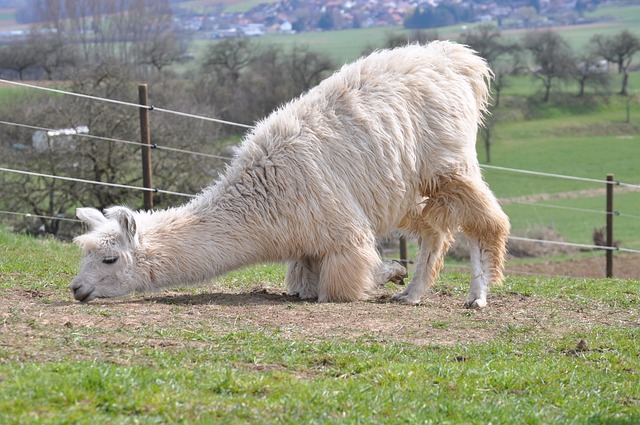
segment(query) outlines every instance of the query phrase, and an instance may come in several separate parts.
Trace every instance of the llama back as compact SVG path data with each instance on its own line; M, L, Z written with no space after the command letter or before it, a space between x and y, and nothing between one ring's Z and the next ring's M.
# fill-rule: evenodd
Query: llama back
M423 188L443 174L477 168L475 141L477 126L486 110L489 96L487 85L491 72L484 61L465 46L443 41L379 51L344 67L312 90L282 107L257 125L238 150L239 161L228 174L230 182L236 182L248 170L278 170L278 181L286 181L287 190L280 191L281 197L296 192L298 187L319 186L312 191L324 210L329 205L341 205L335 211L346 210L359 214L380 233L392 230L422 196Z

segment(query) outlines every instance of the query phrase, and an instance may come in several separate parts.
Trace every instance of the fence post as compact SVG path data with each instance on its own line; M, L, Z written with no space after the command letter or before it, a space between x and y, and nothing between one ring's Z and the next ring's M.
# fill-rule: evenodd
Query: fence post
M407 240L405 236L401 236L399 241L400 257L400 262L405 269L408 267L407 252Z
M613 205L613 196L614 174L607 174L606 181L607 179L606 196L606 245L610 248L606 252L606 278L613 278L613 250L611 249L614 245L613 236L613 218L614 214Z
M139 104L146 107L139 108L140 112L140 121L141 141L142 145L141 149L142 157L142 167L143 185L145 188L152 189L151 151L150 128L149 109L147 108L149 104L148 99L148 88L146 84L141 84L138 86L139 96ZM153 209L153 192L149 190L143 192L143 206L146 211L149 211Z

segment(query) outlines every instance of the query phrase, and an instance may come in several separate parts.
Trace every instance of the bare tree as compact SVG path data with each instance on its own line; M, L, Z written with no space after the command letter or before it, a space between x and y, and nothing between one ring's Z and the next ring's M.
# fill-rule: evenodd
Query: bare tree
M634 55L640 50L640 38L628 30L624 30L618 34L613 36L606 36L598 34L592 37L591 41L594 45L597 53L610 62L617 64L619 74L622 74L622 85L619 94L624 95L628 95L628 79L629 75L628 71Z
M28 39L24 39L9 45L7 45L0 47L0 62L3 68L9 69L15 71L19 79L23 80L26 71L31 68L36 68L38 64L38 57L33 45L29 43Z
M575 65L570 47L564 38L557 33L552 31L544 31L540 32L531 32L526 35L523 42L525 48L532 54L536 67L531 72L533 76L542 82L544 91L543 100L545 102L549 101L550 92L553 85L556 80L566 80L573 72Z
M183 52L173 25L173 17L169 0L44 0L35 2L35 8L42 21L41 30L51 32L65 44L80 46L86 63L103 63L116 60L123 63L133 63L144 66L151 65L159 70L173 62Z
M476 50L478 54L487 60L495 75L493 87L496 94L494 101L494 106L498 107L500 103L500 96L502 89L507 85L506 77L517 70L520 65L519 59L517 53L519 47L517 43L507 42L502 39L500 30L496 26L489 24L484 24L463 34L461 41Z
M211 103L224 119L249 123L268 115L273 109L317 84L335 67L328 55L312 51L308 46L293 45L289 51L270 46L261 46L249 38L224 39L211 46L204 60L199 82L200 100Z
M59 72L63 74L67 70L75 66L79 63L79 58L74 48L61 37L56 34L52 34L36 29L31 31L28 40L31 49L35 57L35 65L43 70L49 80L53 80L55 72Z
M226 84L228 80L232 85L237 83L243 70L250 64L257 52L257 46L251 39L245 38L235 38L233 39L225 39L212 45L207 52L203 64L203 70L212 70L216 75L220 84Z
M517 53L518 47L516 43L510 43L503 40L499 29L493 25L487 24L468 31L463 34L461 41L476 50L478 54L486 59L494 73L494 77L492 88L495 94L493 98L492 113L486 120L482 128L480 133L484 141L487 163L491 163L491 148L493 128L497 120L498 115L494 110L500 106L500 100L502 91L507 85L507 76L511 75L519 67L519 62Z
M607 88L610 81L610 77L607 64L603 64L599 56L590 51L577 57L573 76L577 83L579 88L578 95L580 97L584 96L586 87L591 86L596 88Z
M385 40L382 46L375 46L371 44L367 45L362 52L363 56L371 53L378 48L392 48L404 46L413 43L426 44L431 41L436 40L439 38L437 31L426 31L419 29L414 29L408 32L400 32L390 31L386 33Z
M295 88L296 94L305 91L318 84L327 76L327 73L335 69L335 65L328 54L314 51L308 46L295 44L288 56L290 64L291 74Z

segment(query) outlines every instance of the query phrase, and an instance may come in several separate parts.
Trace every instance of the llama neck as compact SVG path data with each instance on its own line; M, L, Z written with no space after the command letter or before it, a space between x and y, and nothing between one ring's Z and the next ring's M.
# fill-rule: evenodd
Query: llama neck
M209 194L205 192L183 207L142 215L140 220L143 224L140 234L142 248L139 262L146 270L151 286L158 287L205 282L234 269L259 262L275 260L264 254L270 251L261 246L264 242L266 233L255 216L243 214L247 209L237 209L239 205L233 203L225 204L229 199L218 197L208 199Z

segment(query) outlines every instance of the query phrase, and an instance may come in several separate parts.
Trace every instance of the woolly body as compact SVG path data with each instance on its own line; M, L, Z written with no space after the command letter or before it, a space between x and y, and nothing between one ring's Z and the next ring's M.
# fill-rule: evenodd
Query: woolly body
M488 283L501 281L508 221L482 179L475 151L476 132L487 106L490 71L484 61L463 45L440 41L424 46L415 45L377 52L346 66L301 97L285 105L258 124L237 149L236 156L221 179L184 206L151 213L134 212L123 207L112 207L103 214L91 209L78 209L78 216L89 224L93 231L75 239L86 253L82 270L72 284L76 298L84 301L174 285L202 282L236 268L258 262L289 261L287 280L288 292L321 301L352 301L366 298L373 288L394 276L375 251L375 237L397 229L420 236L421 246L414 276L406 290L395 298L402 302L416 303L436 277L453 232L460 227L471 237L473 272L469 306L484 307ZM107 256L119 258L115 264L102 264Z

